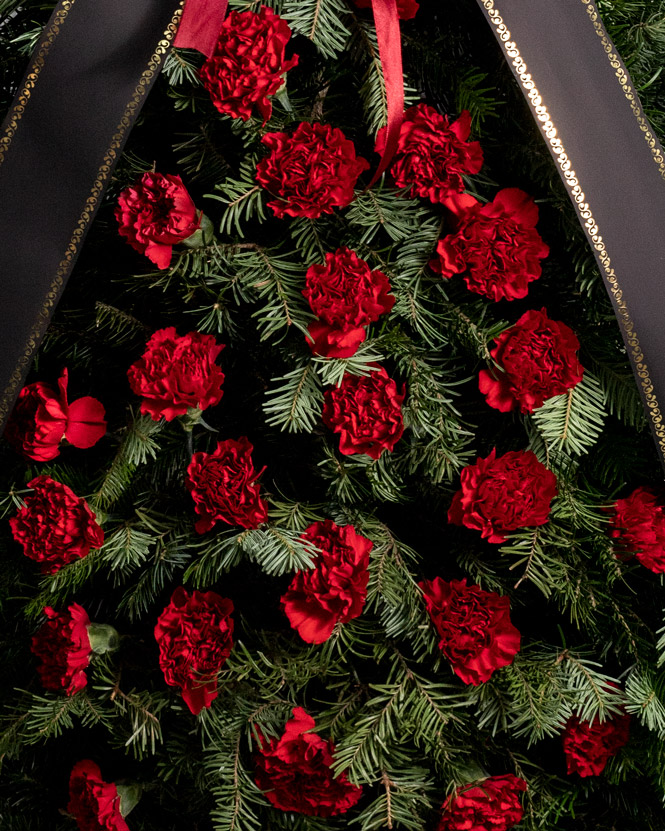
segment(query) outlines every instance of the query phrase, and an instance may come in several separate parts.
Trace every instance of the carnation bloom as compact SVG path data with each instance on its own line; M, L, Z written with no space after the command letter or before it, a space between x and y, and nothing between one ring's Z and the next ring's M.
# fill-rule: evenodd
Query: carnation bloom
M194 454L187 470L186 485L194 500L196 513L201 517L195 524L196 531L201 534L211 529L218 520L231 524L253 529L267 521L267 503L261 498L259 478L264 469L257 472L253 465L251 455L254 448L246 436L237 440L229 439L218 443L217 447L212 453L198 452Z
M563 734L563 748L565 754L568 774L576 773L583 777L599 775L604 769L609 759L617 754L620 749L628 742L630 717L626 712L600 722L597 718L592 722L585 722L574 716L569 719Z
M478 173L482 167L483 155L479 142L468 142L471 126L471 115L465 109L451 125L447 116L441 115L434 109L424 104L406 109L400 129L399 142L390 171L396 185L402 189L411 186L410 195L424 197L435 203L443 202L451 194L463 192L464 187L462 175ZM378 131L375 152L384 153L387 128L383 127Z
M665 509L656 494L644 487L638 487L628 497L618 500L614 506L614 515L611 521L612 528L610 535L617 540L620 553L634 556L644 566L655 573L665 573Z
M233 647L233 604L231 600L220 596L214 592L201 592L194 590L190 596L182 586L174 591L170 602L161 614L153 631L159 647L159 664L168 685L181 687L183 699L192 713L196 715L209 706L217 696L217 674L227 659Z
M173 326L156 331L148 341L143 356L129 368L127 374L132 391L142 397L141 412L148 415L156 421L163 417L168 421L185 414L191 408L203 410L220 402L223 394L222 388L224 377L222 370L215 362L224 346L217 343L213 336L194 331L180 337Z
M299 571L280 601L292 627L296 629L303 640L309 643L322 643L328 639L337 623L345 623L361 614L367 594L369 555L373 545L371 541L356 532L352 525L339 526L330 520L311 524L303 535L303 539L312 543L320 550L312 569Z
M33 489L16 515L9 520L11 530L15 540L20 543L26 556L40 563L43 573L54 573L67 564L87 556L91 549L99 548L104 540L104 532L96 521L95 515L84 500L78 497L69 487L46 476L37 476L28 483L28 487Z
M313 353L328 357L343 358L353 356L366 336L365 327L393 308L395 298L390 293L389 279L380 271L370 269L369 265L348 248L341 248L333 253L326 253L326 266L316 264L309 267L306 274L306 287L302 293L308 301L313 312L319 319L310 324L309 332L313 340L308 342Z
M505 532L524 527L539 526L548 522L551 501L557 493L556 477L537 458L532 451L511 451L497 458L494 448L488 457L464 468L461 473L461 488L455 495L448 513L449 522L481 531L482 537L493 543L503 543L506 539Z
M369 168L368 161L356 156L354 144L345 137L341 130L324 124L302 122L290 135L283 132L267 133L261 141L270 150L269 155L257 164L256 180L276 199L267 203L279 218L286 216L316 218L325 213L332 213L334 207L346 207L354 199L354 188L360 173Z
M491 354L498 366L497 370L482 370L479 375L479 388L490 406L502 412L518 409L524 413L531 413L551 397L562 394L572 388L582 380L584 370L577 357L580 344L574 332L564 323L549 319L544 309L526 311L514 325L501 334L495 341L496 345Z
M200 226L201 217L179 176L147 171L135 184L124 189L119 196L115 212L119 225L119 232L135 250L147 257L161 270L170 266L173 246L193 235Z
M437 576L434 580L419 583L431 619L440 638L439 647L451 665L454 672L464 683L477 685L488 680L497 669L511 664L520 647L521 635L510 621L510 602L508 597L485 591L478 586L466 586L466 580L446 582Z
M442 813L436 831L507 831L522 820L523 812L519 797L527 788L526 781L511 774L500 776L493 776L481 781L468 784L457 789L454 794L447 798L442 808Z
M71 772L69 783L69 802L66 809L74 818L80 831L130 831L120 811L120 797L115 783L103 782L99 765L88 759L84 759L75 764Z
M258 13L249 10L241 12L231 11L223 23L213 55L205 61L200 71L200 77L214 104L219 112L247 121L256 109L265 123L271 117L272 105L268 97L277 92L282 84L285 73L298 63L297 54L287 61L284 56L285 48L291 36L291 31L287 23L267 7L261 7Z
M89 618L85 610L80 604L72 603L64 613L57 613L50 607L43 608L47 619L32 638L31 650L40 662L37 668L42 684L47 690L60 691L64 689L67 695L71 696L86 686L87 682L85 671L89 664L92 649L88 634Z
M340 452L346 455L363 453L377 460L385 450L391 451L402 436L404 429L401 408L404 397L404 391L400 394L395 383L382 367L366 376L344 375L340 386L326 391L324 395L323 422L335 432L340 434Z
M540 260L547 256L549 249L535 229L538 218L538 208L528 194L516 188L500 190L492 202L482 204L468 194L453 195L444 201L446 205L456 216L456 230L440 241L437 246L438 260L431 261L431 267L445 279L461 272L470 291L484 295L495 301L503 299L511 300L525 297L528 291L528 283L541 276Z
M105 410L102 404L95 398L87 396L68 402L68 370L64 369L58 381L58 391L54 390L50 385L40 382L29 384L21 390L6 429L5 435L9 442L26 457L39 461L49 461L59 455L61 442L65 440L77 448L86 449L94 445L106 432Z
M312 816L327 817L345 813L358 802L362 795L362 788L351 784L344 773L335 777L331 769L334 747L330 741L326 741L311 731L316 727L314 719L298 706L293 711L293 718L286 723L282 738L262 739L259 752L256 757L256 783L273 806L278 809Z

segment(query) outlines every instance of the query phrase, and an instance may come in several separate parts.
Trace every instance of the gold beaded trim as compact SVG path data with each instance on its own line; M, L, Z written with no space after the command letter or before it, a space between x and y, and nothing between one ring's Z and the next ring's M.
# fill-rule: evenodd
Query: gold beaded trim
M11 404L48 324L50 316L75 258L93 214L103 194L107 180L110 174L125 136L141 104L150 83L159 69L162 61L176 33L185 0L181 0L180 6L175 12L139 81L112 138L72 236L43 303L38 317L27 339L22 355L0 400L0 425L8 417ZM73 0L64 0L71 7Z
M485 10L508 57L510 58L536 118L561 170L564 181L570 191L581 221L593 244L616 305L628 348L638 376L661 454L665 459L665 424L635 328L603 239L583 190L543 100L515 42L511 40L510 32L503 20L494 0L482 0ZM637 97L628 83L626 73L621 70L625 85L624 90L652 149L653 156L665 177L665 168L661 153L637 102ZM610 48L605 50L611 61L619 60L611 50L611 45L599 23L595 28L598 35L605 38ZM598 14L592 6L589 16L596 26L592 13ZM592 0L580 0L590 7Z
M59 33L62 25L74 4L76 0L62 0L62 6L57 12L51 25L48 29L35 53L33 63L26 77L24 85L17 98L17 102L12 108L4 134L0 140L0 165L4 160L5 156L31 96L32 91L44 66L46 57Z

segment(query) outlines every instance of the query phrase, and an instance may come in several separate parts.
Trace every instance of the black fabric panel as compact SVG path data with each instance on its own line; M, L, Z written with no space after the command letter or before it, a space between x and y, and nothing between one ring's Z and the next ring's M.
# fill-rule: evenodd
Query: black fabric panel
M665 155L646 119L631 80L605 30L592 0L478 0L533 111L594 251L616 312L662 462L665 466L665 426L662 409L665 402L665 237L662 227L665 210Z
M45 30L0 133L0 392L0 429L4 426L94 216L131 127L159 70L175 33L180 11L180 0L60 0Z

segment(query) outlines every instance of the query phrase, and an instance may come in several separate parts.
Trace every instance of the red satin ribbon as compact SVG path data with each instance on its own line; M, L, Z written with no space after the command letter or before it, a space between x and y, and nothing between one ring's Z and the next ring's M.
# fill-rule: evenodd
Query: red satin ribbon
M397 149L404 112L404 87L399 19L396 0L371 0L379 49L379 56L383 72L387 99L387 125L384 149L377 169L367 187L372 187L389 165Z
M187 0L173 45L180 48L188 48L195 49L209 57L213 54L215 45L228 7L228 0Z

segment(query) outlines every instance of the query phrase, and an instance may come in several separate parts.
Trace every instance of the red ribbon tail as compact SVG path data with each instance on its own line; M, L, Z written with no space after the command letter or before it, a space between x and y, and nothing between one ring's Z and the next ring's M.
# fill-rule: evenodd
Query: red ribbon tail
M228 0L186 0L181 20L173 45L180 48L188 48L195 49L209 57L213 54L217 40L228 6Z
M384 77L387 103L387 124L384 149L378 166L367 188L372 187L388 167L397 149L401 125L404 113L404 84L402 62L400 27L396 0L372 0L372 6L379 50L379 56Z

